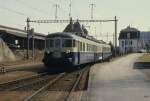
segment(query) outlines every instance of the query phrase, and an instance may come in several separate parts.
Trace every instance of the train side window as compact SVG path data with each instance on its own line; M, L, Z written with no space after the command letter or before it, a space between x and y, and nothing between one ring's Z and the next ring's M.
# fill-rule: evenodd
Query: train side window
M89 44L87 44L87 50L89 53Z
M73 40L73 47L76 47L76 40Z
M85 43L83 43L83 51L85 51Z
M46 39L46 47L47 49L55 47L54 46L54 40L52 39Z
M88 46L89 53L91 51L90 47L90 43Z
M92 45L92 48L91 46L92 49L92 53L94 50L94 45Z
M54 47L54 40L50 39L52 40L48 40L50 41L50 47Z
M80 51L82 51L82 42L80 42Z
M88 51L88 43L86 46L86 50Z
M46 48L49 48L49 43L50 45L48 38L46 41Z
M95 51L95 45L93 45L93 51Z
M88 43L88 50L90 53L90 45Z
M91 53L92 48L90 44L90 48L89 49Z
M77 44L78 42L78 51L80 51L80 42L78 40Z

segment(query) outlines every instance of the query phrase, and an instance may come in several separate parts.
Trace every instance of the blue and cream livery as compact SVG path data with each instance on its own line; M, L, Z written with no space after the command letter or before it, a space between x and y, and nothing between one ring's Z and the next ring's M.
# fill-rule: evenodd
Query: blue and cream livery
M46 38L46 47L44 56L43 61L46 66L55 66L59 65L60 66L64 65L64 66L68 65L71 66L75 66L89 63L96 62L103 60L110 59L111 57L111 50L110 45L104 43L98 42L100 41L90 39L76 35L75 33L59 32L57 33L49 34Z

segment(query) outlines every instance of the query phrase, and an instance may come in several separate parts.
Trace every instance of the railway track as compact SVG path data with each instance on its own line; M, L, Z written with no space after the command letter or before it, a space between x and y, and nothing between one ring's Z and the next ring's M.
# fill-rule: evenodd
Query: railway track
M50 99L54 97L52 94L53 91L57 92L56 93L55 97L56 96L58 92L64 92L59 96L57 96L57 100L58 101L70 101L67 99L72 99L71 94L75 91L78 86L83 74L87 71L89 70L89 68L85 68L83 69L69 73L62 73L58 74L50 75L46 72L35 75L28 77L24 77L19 79L13 80L8 82L0 83L0 92L4 92L8 93L8 95L5 96L8 96L12 93L16 93L17 99L16 101L21 101L19 100L28 101L44 101L51 100L55 101L56 99ZM19 92L24 92L24 93L18 96ZM47 97L52 97L49 99L47 99ZM43 100L43 98L45 99L46 97L46 100ZM12 97L8 98L11 99L11 98Z
M10 91L10 90L15 88L20 87L27 84L27 82L31 82L32 81L33 83L33 80L40 79L42 77L47 75L49 73L46 72L44 73L42 73L34 75L28 77L24 77L14 80L13 80L6 82L0 83L0 91Z
M57 100L62 101L69 101L70 98L71 100L71 96L73 92L74 92L78 85L80 81L83 74L84 72L89 70L89 68L87 69L88 68L81 70L71 73L64 73L59 75L54 79L50 81L46 84L40 88L35 92L31 95L24 99L24 101L42 101L40 100L44 101L43 100L43 98L47 98L47 96L53 98L53 97L50 92L53 91L62 91L64 92L61 96L57 97ZM46 101L46 99L44 100L45 101Z

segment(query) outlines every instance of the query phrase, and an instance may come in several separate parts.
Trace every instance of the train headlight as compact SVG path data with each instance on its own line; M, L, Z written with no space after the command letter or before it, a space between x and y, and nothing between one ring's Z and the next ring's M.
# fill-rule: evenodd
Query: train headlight
M45 52L48 54L51 52L48 50Z
M68 58L69 62L72 62L72 58Z
M68 50L67 49L66 53L70 53L72 51Z

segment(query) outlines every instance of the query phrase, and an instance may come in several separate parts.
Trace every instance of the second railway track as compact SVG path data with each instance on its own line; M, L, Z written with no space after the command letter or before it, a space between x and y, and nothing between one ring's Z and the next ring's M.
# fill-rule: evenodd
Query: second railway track
M15 101L47 101L51 100L52 101L68 101L68 99L72 99L71 96L74 91L78 88L79 84L84 73L89 71L89 68L83 68L83 69L75 71L68 73L64 73L49 75L47 72L38 74L39 75L33 75L33 76L10 81L9 82L1 83L0 86L0 95L3 99L3 93L5 94L6 93L4 96L9 96L10 101L14 101L14 100L11 99L15 96ZM14 96L12 97L8 95L10 94L10 95L14 94ZM55 92L55 94L52 93Z
M32 81L33 83L33 80L39 79L44 76L48 74L46 71L45 73L41 73L27 77L24 77L17 79L6 82L0 83L0 91L8 91L12 89L12 88L19 87L19 84L21 86L26 84L27 82L31 82Z
M54 79L42 87L37 90L36 92L24 99L24 101L42 101L40 100L45 101L49 100L56 101L54 100L59 101L68 101L73 98L71 98L72 92L74 92L78 86L81 79L84 73L89 71L89 68L85 68L87 69L83 69L72 73L67 73L59 75ZM52 93L55 91L56 93L54 97ZM61 92L63 93L59 94ZM58 93L56 92L60 92Z

